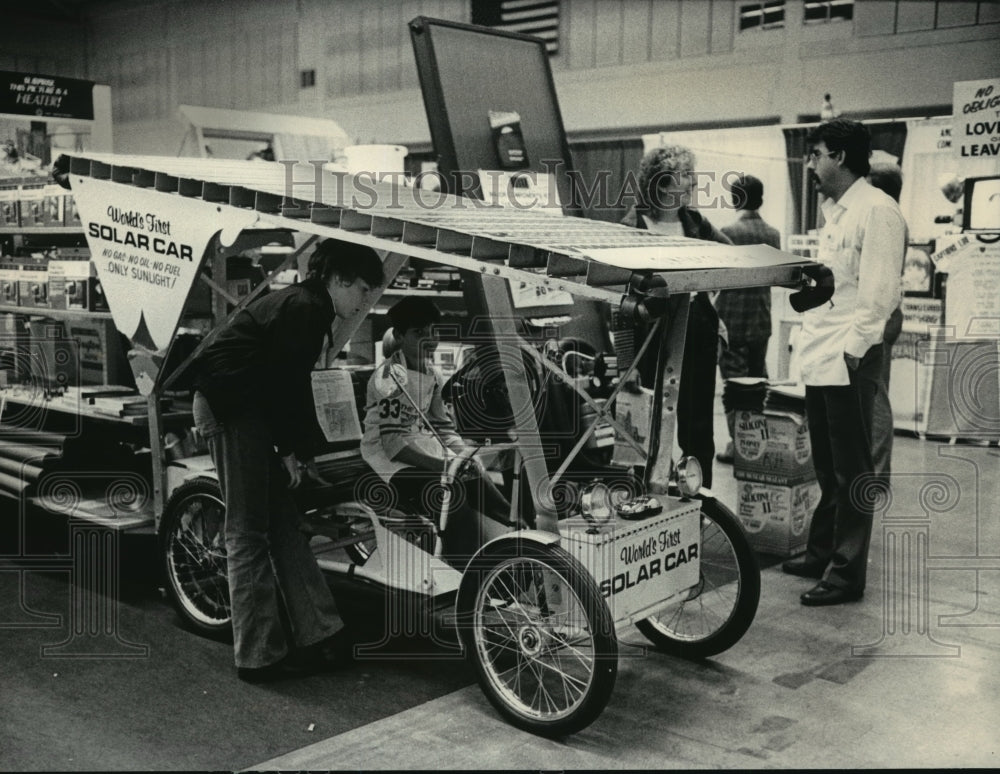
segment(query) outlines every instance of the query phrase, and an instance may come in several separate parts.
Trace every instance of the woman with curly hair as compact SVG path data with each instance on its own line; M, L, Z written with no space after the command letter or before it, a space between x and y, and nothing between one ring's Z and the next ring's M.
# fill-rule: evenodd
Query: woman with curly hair
M696 457L702 467L705 487L711 487L714 454L713 425L719 328L719 318L708 294L700 291L691 299L678 399L677 440L683 454ZM689 207L695 183L695 155L685 146L667 145L648 151L640 162L638 185L638 201L621 222L626 225L660 234L693 238L730 244L730 240L697 211ZM655 358L654 353L640 361L639 372L644 384L653 385Z

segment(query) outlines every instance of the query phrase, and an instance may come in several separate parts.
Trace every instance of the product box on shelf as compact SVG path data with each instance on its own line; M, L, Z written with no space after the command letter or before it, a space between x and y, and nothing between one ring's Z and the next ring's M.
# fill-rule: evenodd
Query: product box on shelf
M20 307L49 308L48 297L47 264L26 264L21 267L19 274L19 303Z
M75 368L81 385L129 385L134 384L131 368L127 360L126 349L121 336L111 320L94 320L81 317L68 320L65 326L66 336L72 343L72 351L76 355Z
M805 548L813 512L819 500L820 492L818 482L813 481L787 486L783 486L743 480L737 482L738 516L746 531L751 545L756 551L784 556L798 553Z
M815 476L807 421L804 416L789 412L779 412L766 409L762 412L742 410L736 411L734 430L734 477L739 480L755 481L786 486L813 480Z
M21 273L19 264L7 263L0 263L0 306L16 306L19 302L19 282Z
M7 383L12 384L20 378L25 367L25 359L24 355L28 336L21 316L10 314L0 314L0 372L6 374Z
M48 265L49 304L51 308L84 311L107 311L107 304L93 264L90 260L53 260Z
M19 216L19 199L20 193L18 188L0 188L0 228L9 228L18 227L20 223Z
M67 227L82 227L82 222L79 213L77 205L73 196L67 193L63 197L63 225Z
M63 209L64 189L56 185L47 185L36 187L22 187L20 193L20 224L21 228L40 227L63 227Z
M29 338L25 361L26 366L32 381L50 388L63 387L78 387L80 383L75 346L65 335L65 328L62 322L32 318L27 324Z

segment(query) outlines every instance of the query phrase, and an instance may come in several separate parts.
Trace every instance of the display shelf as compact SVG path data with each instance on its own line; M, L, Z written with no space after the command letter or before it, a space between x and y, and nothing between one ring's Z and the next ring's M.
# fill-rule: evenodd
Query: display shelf
M112 320L112 313L103 311L71 310L54 309L42 307L26 307L0 304L0 313L9 313L40 317L48 317L54 319L71 319Z
M13 386L0 393L4 395L8 404L75 417L90 421L135 427L148 428L150 420L148 414L128 415L122 416L117 413L115 400L105 398L95 398L93 403L77 394L77 388L71 388L63 395L46 398L43 392L37 387ZM189 408L162 411L162 421L166 424L184 421L192 421L192 414Z
M45 226L25 227L3 226L0 229L0 235L34 235L57 234L61 235L72 234L78 234L83 237L83 230L78 226Z

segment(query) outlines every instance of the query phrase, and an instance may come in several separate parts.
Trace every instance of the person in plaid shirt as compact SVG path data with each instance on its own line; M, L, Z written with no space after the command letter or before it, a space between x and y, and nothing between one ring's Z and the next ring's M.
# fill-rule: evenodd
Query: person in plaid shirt
M720 370L724 379L739 377L767 377L765 360L771 331L771 289L767 287L722 290L716 300L716 309L728 332L728 346L722 349L719 361ZM763 182L752 175L744 174L730 187L734 206L741 211L740 220L720 230L736 245L766 244L780 249L780 233L762 219L758 211L763 201ZM727 422L729 426L730 440L724 452L716 456L718 461L731 464L733 459L734 412L727 409Z

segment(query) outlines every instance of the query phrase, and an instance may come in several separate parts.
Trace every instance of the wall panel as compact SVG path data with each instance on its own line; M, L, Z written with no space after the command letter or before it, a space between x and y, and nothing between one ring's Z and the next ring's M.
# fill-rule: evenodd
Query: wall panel
M631 64L649 61L650 55L650 23L651 5L650 0L623 0L621 5L622 9L622 50L621 63L626 64Z
M674 59L680 56L680 9L678 4L658 2L653 1L651 7L650 36L650 57L652 61L668 59Z
M734 0L712 0L711 7L710 47L712 53L726 53L733 51L734 39L735 15L736 11Z
M681 56L703 56L709 52L709 36L711 21L711 3L700 0L680 0L680 50Z

